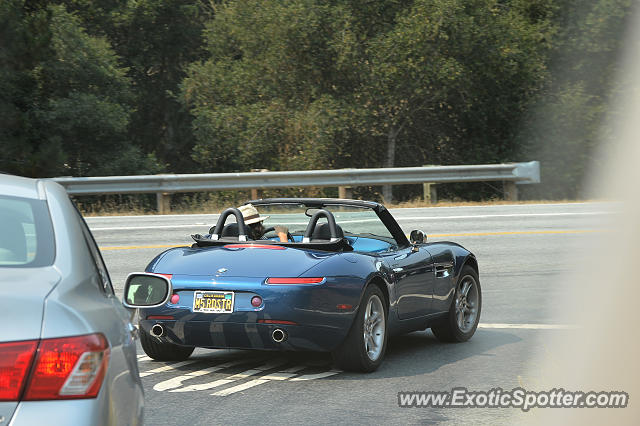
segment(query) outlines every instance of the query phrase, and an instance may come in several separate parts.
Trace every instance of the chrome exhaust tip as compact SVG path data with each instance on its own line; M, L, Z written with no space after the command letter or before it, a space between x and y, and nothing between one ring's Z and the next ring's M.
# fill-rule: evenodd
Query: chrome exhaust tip
M164 327L160 324L156 324L152 326L150 333L153 337L159 338L165 335L165 331Z
M280 329L275 329L272 333L272 338L274 342L279 343L284 342L287 338L287 334L284 330Z

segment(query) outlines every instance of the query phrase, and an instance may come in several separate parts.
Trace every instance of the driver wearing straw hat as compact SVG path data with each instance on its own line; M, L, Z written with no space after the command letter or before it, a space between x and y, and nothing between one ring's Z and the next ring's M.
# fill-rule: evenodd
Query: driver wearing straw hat
M237 208L243 216L244 222L248 229L247 228L248 237L254 240L267 239L265 236L265 229L262 222L270 217L268 216L261 216L256 208L252 204L247 204ZM287 236L288 230L286 227L280 226L276 226L275 231L279 238L280 242L287 242L288 240Z

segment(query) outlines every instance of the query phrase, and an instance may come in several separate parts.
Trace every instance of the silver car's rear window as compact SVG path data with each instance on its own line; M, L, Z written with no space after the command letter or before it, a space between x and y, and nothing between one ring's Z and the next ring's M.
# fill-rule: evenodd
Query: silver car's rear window
M52 265L55 255L55 248L54 235L47 205L45 201L25 198L0 196L0 267L38 267Z

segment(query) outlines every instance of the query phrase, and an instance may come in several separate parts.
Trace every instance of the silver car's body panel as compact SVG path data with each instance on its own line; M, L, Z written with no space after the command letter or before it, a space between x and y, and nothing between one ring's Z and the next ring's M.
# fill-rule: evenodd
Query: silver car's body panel
M41 332L44 306L43 301L60 280L60 275L56 269L52 267L20 269L0 268L0 316L3 324L12 324L12 327L0 327L0 341L14 341L25 340L39 337Z
M43 199L42 188L42 181L39 181L27 178L7 175L0 175L0 194L11 196L28 198L39 199Z
M131 314L114 294L97 248L84 223L61 186L51 181L34 180L0 175L0 195L46 200L55 236L55 258L53 265L39 268L0 268L0 322L13 326L0 328L0 342L61 337L102 332L109 342L110 354L107 372L98 396L93 399L9 402L0 402L0 416L13 425L47 424L84 425L100 425L105 424L132 425L142 423L143 391L138 371L134 330L130 322Z

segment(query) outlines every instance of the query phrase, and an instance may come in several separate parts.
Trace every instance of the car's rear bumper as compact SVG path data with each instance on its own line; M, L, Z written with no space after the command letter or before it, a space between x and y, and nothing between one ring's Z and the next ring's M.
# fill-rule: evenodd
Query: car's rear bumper
M104 388L98 398L88 399L55 400L33 401L23 401L18 404L14 414L10 421L9 426L52 424L73 426L74 425L130 425L134 426L143 424L143 408L144 404L142 391L136 394L135 399L129 401L128 410L117 412L108 395L104 395Z
M151 327L156 324L164 325L165 333L161 340L181 345L211 348L227 348L273 350L293 350L332 351L343 341L348 330L324 326L307 326L301 325L228 322L164 320L141 320L140 325L144 332L150 334ZM286 335L286 339L279 343L273 340L272 334L275 329L282 329Z

